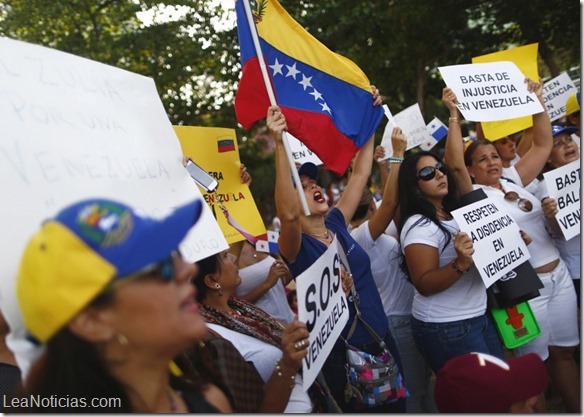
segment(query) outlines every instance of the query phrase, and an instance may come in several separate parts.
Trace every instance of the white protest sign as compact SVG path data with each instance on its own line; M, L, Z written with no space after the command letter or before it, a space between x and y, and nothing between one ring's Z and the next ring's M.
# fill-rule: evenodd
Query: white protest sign
M440 72L447 86L453 90L459 103L458 107L466 120L475 121L498 121L530 115L544 111L535 93L528 93L525 77L515 63L508 61L499 62L470 64L439 67Z
M493 283L521 264L530 259L530 254L521 236L519 227L509 214L495 205L491 199L485 199L465 206L452 212L454 218L462 231L466 233L472 239L474 251L473 260L486 287L490 287Z
M544 84L542 95L549 117L552 122L564 116L566 112L566 102L569 96L576 92L577 90L570 76L565 71L558 76L550 80Z
M389 158L392 154L391 136L394 125L392 123L401 128L403 133L407 140L407 150L419 145L434 140L428 131L420 109L418 103L415 103L394 116L393 117L393 122L388 122L385 128L381 144L385 150L385 159Z
M295 162L301 164L308 162L313 163L318 166L323 164L319 157L294 136L287 131L287 136L291 151L293 157Z
M580 161L579 159L561 167L544 173L544 179L550 197L553 197L557 203L558 212L555 217L565 238L567 241L580 234L580 215L581 211L580 196Z
M15 279L21 255L28 240L45 219L52 217L64 206L85 198L100 197L115 199L140 209L145 213L155 217L167 214L169 210L201 196L199 190L182 165L181 147L161 102L152 79L123 70L55 50L0 37L0 124L2 132L0 139L0 191L6 202L1 209L1 227L5 237L0 244L0 304L12 331L8 338L8 345L16 354L18 363L26 375L29 363L40 351L24 339L25 332L15 295ZM181 247L188 260L193 261L215 253L227 247L225 239L205 203L204 217L190 232Z
M341 274L339 256L337 250L337 237L332 243L324 254L309 268L296 278L296 285L298 304L299 320L305 323L310 334L308 353L303 362L303 387L306 392L316 378L325 361L349 319L349 311L346 297L342 289Z

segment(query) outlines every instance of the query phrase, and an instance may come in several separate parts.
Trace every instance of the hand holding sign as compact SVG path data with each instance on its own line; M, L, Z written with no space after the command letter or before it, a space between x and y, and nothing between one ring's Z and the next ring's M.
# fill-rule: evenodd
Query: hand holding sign
M276 372L280 376L290 381L290 386L294 385L295 378L298 371L302 365L302 360L307 356L309 344L308 341L309 334L305 324L299 320L295 320L284 328L282 335L282 348L283 354L277 365Z

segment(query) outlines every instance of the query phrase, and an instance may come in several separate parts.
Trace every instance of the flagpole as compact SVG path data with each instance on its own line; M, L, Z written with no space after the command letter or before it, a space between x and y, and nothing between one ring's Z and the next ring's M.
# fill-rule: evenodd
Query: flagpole
M258 59L261 72L271 105L277 105L275 95L270 80L259 41L255 24L249 3L249 0L238 0L244 2L244 6L254 46ZM282 134L282 140L285 150L291 171L294 182L297 186L296 187L302 206L305 215L310 217L310 213L304 192L302 187L297 185L301 184L295 163L287 137L285 130Z

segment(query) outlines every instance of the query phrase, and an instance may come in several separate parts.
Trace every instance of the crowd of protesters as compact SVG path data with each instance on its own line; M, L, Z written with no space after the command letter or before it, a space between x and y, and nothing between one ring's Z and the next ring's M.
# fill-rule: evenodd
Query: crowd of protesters
M45 345L45 351L20 382L15 362L5 344L1 344L0 386L4 400L38 396L68 399L47 407L29 402L21 411L87 411L71 407L72 402L97 398L119 398L119 402L99 411L120 412L356 412L386 412L390 413L524 411L547 412L545 393L549 380L568 412L580 412L580 381L577 361L580 267L580 236L565 241L556 221L557 202L548 195L540 175L579 159L580 151L573 135L579 134L579 93L570 98L566 125L551 123L546 111L533 115L533 126L525 132L491 141L479 138L465 148L455 93L446 87L441 99L450 113L444 159L436 151L405 151L406 138L398 127L392 130L393 153L386 162L380 203L375 201L369 187L375 153L373 136L356 154L341 194L330 199L319 185L319 168L308 162L298 167L299 184L294 183L283 142L287 119L276 105L267 109L266 124L275 143L275 205L279 223L279 256L258 253L247 241L193 264L185 262L177 248L192 225L198 221L202 204L196 201L179 208L162 221L146 218L120 202L96 199L83 200L61 210L32 236L22 256L16 284L25 327L34 343ZM340 337L325 361L318 379L306 393L302 388L302 359L307 355L309 333L285 295L294 289L294 281L326 251L336 238L346 255L349 271L343 271L343 289L348 296L352 287L359 297L361 318L381 337L399 368L409 396L373 408L358 408L347 396L347 347ZM530 263L543 285L539 295L529 301L542 335L514 350L505 349L488 309L487 294L474 261L473 240L457 226L451 212L461 207L462 196L481 188L493 203L510 211L531 254ZM357 309L349 303L349 322L342 334L351 345L375 356L381 348L361 322L349 333ZM471 400L476 392L503 387L488 403ZM542 82L526 79L526 89L541 99ZM310 216L302 212L298 189L305 194ZM521 387L514 386L505 372L521 374ZM372 107L382 104L379 93L373 86ZM486 385L472 387L482 371ZM242 167L242 183L252 180ZM457 383L468 395L456 395ZM107 231L99 220L107 218ZM498 365L487 370L485 363Z

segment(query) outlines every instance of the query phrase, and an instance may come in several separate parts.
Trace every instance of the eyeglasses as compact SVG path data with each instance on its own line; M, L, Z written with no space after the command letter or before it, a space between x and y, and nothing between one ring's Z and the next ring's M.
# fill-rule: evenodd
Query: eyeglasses
M172 281L175 275L175 261L182 258L180 251L176 250L171 252L170 256L158 263L150 265L132 274L120 277L116 277L111 283L107 285L103 292L105 294L113 292L120 284L129 280L135 280L145 276L158 276L163 282L168 283Z
M447 168L443 163L439 162L434 166L427 166L420 169L417 174L417 178L425 181L429 181L435 178L437 169L440 172L445 175L447 174Z
M562 145L563 144L569 144L573 142L573 139L571 135L567 135L565 136L561 136L554 140L553 147L556 148Z
M517 201L520 209L525 212L529 212L533 210L533 206L532 202L527 199L519 197L518 193L513 191L510 191L505 193L504 198L509 201Z

